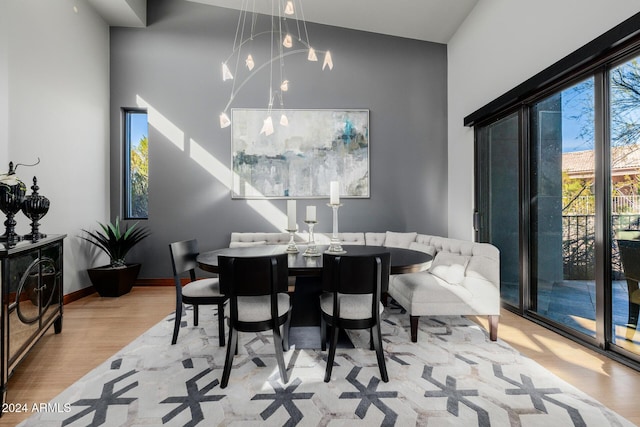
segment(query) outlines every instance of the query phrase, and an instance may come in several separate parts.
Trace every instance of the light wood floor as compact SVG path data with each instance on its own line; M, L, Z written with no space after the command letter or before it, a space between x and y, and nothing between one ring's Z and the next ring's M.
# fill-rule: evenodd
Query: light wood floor
M7 403L26 403L30 409L34 403L46 403L54 397L174 310L174 291L172 287L135 287L131 293L116 299L100 298L95 294L65 306L63 332L56 336L51 329L18 367L9 383ZM640 394L640 373L589 350L507 311L503 311L500 322L499 337L568 382L583 390L630 421L640 425L640 406L637 401ZM0 420L0 426L13 426L28 417L30 413L5 413ZM486 327L485 318L474 319Z

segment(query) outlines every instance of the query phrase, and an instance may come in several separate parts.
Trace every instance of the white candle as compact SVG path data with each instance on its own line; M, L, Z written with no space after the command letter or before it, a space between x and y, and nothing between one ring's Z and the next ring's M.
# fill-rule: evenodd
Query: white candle
M314 221L315 223L316 219L316 206L307 206L306 209L306 221L310 221L308 222Z
M334 205L338 205L340 203L339 198L339 182L337 181L331 181L330 184L330 204Z
M297 229L296 218L296 201L294 200L288 200L287 203L287 208L288 226L287 230L295 230Z

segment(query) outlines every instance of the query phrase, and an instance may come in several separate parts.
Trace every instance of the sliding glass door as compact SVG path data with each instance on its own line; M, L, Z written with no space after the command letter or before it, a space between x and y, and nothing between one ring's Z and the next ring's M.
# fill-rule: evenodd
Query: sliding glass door
M610 160L609 164L611 192L610 215L611 227L613 239L611 243L611 292L610 296L612 317L611 342L625 351L640 355L640 334L637 330L640 299L638 284L640 277L640 65L637 57L626 61L612 68L609 73L610 103Z
M640 370L640 164L640 18L634 16L468 115L462 123L475 129L475 202L474 223L477 240L494 244L501 253L501 294L503 307Z
M592 74L522 104L515 112L476 126L476 217L477 239L495 244L501 250L501 293L503 304L521 315L535 319L591 345L620 354L636 361L640 360L640 333L638 327L640 304L640 119L640 55L596 70Z
M519 264L519 184L519 115L515 113L484 127L478 134L476 150L478 154L476 169L484 171L478 178L476 192L477 201L476 226L479 241L491 242L501 249L501 295L503 301L516 307L520 305Z
M590 78L554 94L533 104L530 109L531 171L530 185L531 271L531 311L563 327L594 337L596 332L595 251L595 208L596 204L594 186L596 163L594 145L594 79Z

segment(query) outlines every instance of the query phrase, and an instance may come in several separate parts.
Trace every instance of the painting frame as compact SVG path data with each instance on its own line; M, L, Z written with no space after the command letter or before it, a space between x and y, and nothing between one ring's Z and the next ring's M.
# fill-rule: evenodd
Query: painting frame
M340 198L370 198L370 145L369 118L369 109L264 109L234 108L231 112L231 169L232 173L231 194L232 199L314 199L329 198L330 181L340 182ZM269 131L265 124L270 120L273 124L273 132ZM286 119L285 125L280 124L283 115Z

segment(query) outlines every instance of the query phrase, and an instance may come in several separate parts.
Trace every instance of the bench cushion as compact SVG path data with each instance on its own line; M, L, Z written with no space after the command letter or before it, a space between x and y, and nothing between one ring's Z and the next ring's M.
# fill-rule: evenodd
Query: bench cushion
M389 294L412 315L468 314L459 312L462 310L467 312L467 301L471 299L472 295L467 289L460 285L453 285L446 282L429 273L422 272L391 276L389 287Z
M402 233L387 231L385 234L384 246L390 247L409 248L410 244L415 241L417 234L416 232Z

